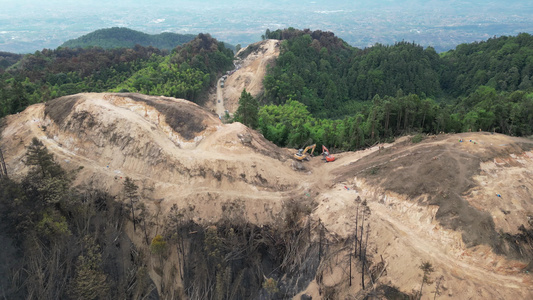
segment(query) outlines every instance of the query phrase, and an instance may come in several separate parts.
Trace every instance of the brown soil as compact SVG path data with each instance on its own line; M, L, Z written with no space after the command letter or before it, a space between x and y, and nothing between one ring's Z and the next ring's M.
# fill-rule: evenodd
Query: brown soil
M466 196L478 185L474 177L481 173L481 164L501 156L518 155L530 151L533 146L533 141L513 140L508 137L496 134L485 133L469 134L464 133L452 137L443 135L427 139L419 144L412 144L407 142L371 155L366 159L345 167L338 170L339 179L344 181L355 175L366 180L370 184L383 187L384 190L407 196L412 201L418 201L426 205L434 205L439 207L435 216L444 227L462 232L464 243L469 247L485 244L493 247L497 253L504 253L517 258L519 254L505 251L495 227L492 215L488 210L471 205ZM490 198L497 198L497 192Z
M278 40L266 40L248 46L240 50L236 56L238 60L235 64L242 66L226 79L225 87L223 89L223 96L224 106L230 113L234 113L238 107L238 101L243 90L246 89L254 98L259 96L264 93L263 80L269 65L273 64L279 55L280 48Z
M148 207L164 216L173 204L188 209L189 217L202 225L209 225L227 216L229 209L252 223L260 225L283 221L288 216L282 209L292 200L314 208L309 218L325 225L328 254L319 268L321 282L313 281L303 292L321 300L325 288L339 299L351 299L361 294L359 282L348 287L346 250L354 233L357 197L367 201L370 211L369 255L373 262L370 267L375 268L382 258L388 267L378 282L408 294L420 287L421 272L418 267L422 261L430 261L436 270L432 278L444 277L442 298L459 299L529 299L533 296L532 277L524 272L528 262L524 256L516 260L498 253L511 253L504 247L498 249L492 239L501 232L515 234L519 225L527 224L533 208L533 141L495 134L473 133L431 137L418 144L411 144L408 138L356 152L337 153L335 163L325 163L316 156L298 168L291 158L292 149L280 149L240 123L222 124L217 116L190 102L179 99L128 94L80 94L29 107L23 113L6 117L6 125L1 133L1 142L9 173L16 178L25 173L24 154L32 138L37 137L46 145L64 167L77 173L77 184L93 185L121 198L122 182L127 175L137 182ZM425 286L423 299L432 299L434 284ZM152 235L161 229L157 221L150 230ZM143 239L130 232L134 241Z
M75 105L80 97L77 95L73 95L71 96L67 96L59 98L49 101L45 104L45 116L49 116L56 124L63 124L65 120L72 111Z
M117 94L122 97L127 97L133 100L143 102L152 107L153 107L164 116L167 123L174 131L178 133L187 140L191 140L207 128L203 121L207 119L209 113L206 111L202 115L202 111L196 107L187 103L173 101L169 101L169 99L158 99L148 98L135 94Z

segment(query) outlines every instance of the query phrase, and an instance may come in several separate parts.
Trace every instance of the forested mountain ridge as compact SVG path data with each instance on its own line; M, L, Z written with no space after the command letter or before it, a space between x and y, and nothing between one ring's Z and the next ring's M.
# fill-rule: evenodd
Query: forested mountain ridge
M403 41L392 45L377 44L369 48L361 49L350 47L331 33L318 31L290 29L271 31L267 30L263 38L273 38L282 40L282 50L277 64L266 77L267 89L267 99L272 103L282 104L289 95L308 106L311 112L315 113L324 108L337 107L347 101L360 101L371 100L375 95L386 96L395 96L400 89L406 94L411 93L440 100L465 96L473 92L482 84L500 91L526 90L531 87L531 77L533 73L533 37L526 33L513 37L504 36L476 43L458 45L456 49L438 55L432 47L424 48L416 44Z
M265 93L262 102L268 105L260 109L258 127L269 139L282 146L299 147L312 142L327 144L341 150L358 149L392 137L412 132L425 133L476 131L493 131L513 135L531 135L533 126L533 97L531 81L533 70L532 36L526 33L513 37L494 38L483 42L460 45L455 50L439 55L430 47L425 49L413 43L400 42L390 46L378 45L361 50L336 42L324 45L324 33L289 29L271 32L267 30L265 38L281 38L281 52L276 64L270 69L265 78ZM291 122L284 122L288 117Z
M151 47L145 47L138 45L131 49L121 48L105 50L97 47L82 49L59 48L54 50L47 49L23 56L19 61L6 68L0 68L0 117L19 112L31 104L47 101L58 97L82 92L127 91L170 96L182 98L201 103L207 90L214 83L217 75L233 67L233 52L208 34L200 34L195 39L184 45L178 47L171 52Z
M0 69L5 69L14 64L24 56L20 54L18 54L0 51Z
M442 54L444 65L441 71L441 86L452 96L458 96L469 94L482 85L489 86L499 91L505 91L512 92L518 90L528 90L532 88L533 62L533 37L529 34L523 33L516 36L505 36L475 43L458 45L455 49Z
M104 49L121 48L132 48L136 45L140 45L146 47L151 46L163 50L171 50L178 46L186 43L194 39L197 35L189 34L179 34L167 32L152 35L126 28L120 27L112 27L114 28L101 29L82 36L78 38L66 41L59 47L77 48L96 47L100 47Z

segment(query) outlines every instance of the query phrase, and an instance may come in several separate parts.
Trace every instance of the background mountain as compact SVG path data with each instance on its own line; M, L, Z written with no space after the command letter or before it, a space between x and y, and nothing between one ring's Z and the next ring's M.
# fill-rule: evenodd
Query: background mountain
M65 42L60 47L78 48L95 47L100 47L105 49L118 48L132 48L136 45L140 45L146 47L151 46L163 50L171 50L178 46L186 43L194 39L197 35L189 34L179 34L167 32L152 35L126 28L114 27L113 28L101 29L71 40Z
M14 64L18 61L24 56L20 54L11 53L7 52L0 52L0 69L5 69Z

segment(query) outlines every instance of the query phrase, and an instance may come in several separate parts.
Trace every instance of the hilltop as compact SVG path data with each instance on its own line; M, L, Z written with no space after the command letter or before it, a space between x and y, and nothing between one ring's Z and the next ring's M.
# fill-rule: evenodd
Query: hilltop
M178 46L184 44L193 40L197 36L192 34L179 34L167 32L152 35L126 28L120 27L114 27L112 28L100 29L82 36L78 38L69 40L63 43L60 47L76 48L99 47L106 49L119 48L132 48L136 45L140 45L146 47L151 46L163 50L172 50Z
M128 205L128 199L123 192L125 178L130 176L139 187L144 214L138 224L145 229L134 231L129 212L122 218L125 223L123 234L130 239L138 251L150 251L144 240L166 232L175 207L182 209L186 220L178 224L178 243L171 235L163 235L171 245L164 261L152 254L144 258L149 276L161 297L199 296L204 282L209 282L209 272L233 272L227 283L217 282L217 286L255 297L270 293L263 283L267 277L275 280L279 297L286 298L305 293L315 299L356 297L373 294L390 297L394 295L414 295L421 285L421 262L430 262L435 270L430 278L439 280L441 297L529 299L532 295L531 282L531 218L533 190L533 140L483 132L432 135L416 144L406 137L389 144L381 144L362 151L338 153L336 162L326 164L317 156L302 164L291 159L293 150L279 148L263 138L261 134L238 123L222 124L216 115L189 101L167 97L106 93L74 95L31 106L19 114L6 117L1 132L1 143L9 175L20 179L27 171L24 155L34 136L44 144L64 168L77 173L75 185L84 190L93 189L106 191L115 197L113 201ZM354 241L357 215L360 226L365 212L365 234L370 227L365 250L367 259L366 290L361 289L361 265L358 259L348 260ZM426 284L422 294L428 298L436 288L436 284ZM353 285L348 285L349 261L353 264Z

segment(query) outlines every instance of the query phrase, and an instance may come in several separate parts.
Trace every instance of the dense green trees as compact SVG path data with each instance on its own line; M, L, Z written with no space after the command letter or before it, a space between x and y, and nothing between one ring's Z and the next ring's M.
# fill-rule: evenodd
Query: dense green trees
M270 105L260 108L259 130L269 139L281 146L300 147L309 142L325 143L334 148L344 150L358 149L395 136L412 132L432 133L477 130L494 131L512 135L531 135L533 126L531 108L533 96L531 84L533 69L532 36L523 33L515 37L494 38L484 42L460 45L455 50L439 55L430 47L425 49L413 43L401 42L391 46L378 45L362 50L347 46L328 33L307 30L301 31L290 28L285 30L267 31L264 38L281 39L281 53L275 65L270 68L264 81L265 94L263 101ZM291 112L305 110L305 114Z
M214 83L218 75L224 70L231 68L233 59L233 52L224 47L223 43L219 42L205 34L200 34L197 38L185 45L176 48L175 52L168 56L151 57L152 61L116 87L114 91L127 91L153 95L163 95L185 99L196 102L202 102L202 97L210 85Z
M239 101L239 106L235 114L235 120L238 121L251 128L256 128L258 124L258 114L259 104L257 100L249 93L244 89L241 94Z
M331 33L318 31L317 32L290 30L282 31L282 36L291 37L282 41L281 54L275 66L270 69L265 79L266 99L269 103L282 104L290 98L306 105L311 113L318 117L336 118L348 114L349 102L371 100L375 95L394 96L400 88L406 93L431 96L441 95L438 72L439 57L432 48L425 49L412 43L400 42L393 46L376 45L364 50L353 48L345 44Z
M281 146L299 148L311 143L325 144L333 149L342 150L351 150L363 148L381 141L386 141L396 136L411 133L427 133L477 131L494 131L512 135L528 136L533 134L533 93L518 91L511 93L497 93L493 88L481 86L472 94L454 104L438 103L430 98L422 98L415 94L404 95L400 92L396 97L386 96L382 98L378 96L358 107L356 113L337 120L317 118L310 113L306 106L296 100L289 100L282 105L265 105L259 109L258 128L266 138Z
M485 85L500 91L511 92L517 90L527 90L531 88L531 77L533 73L533 37L529 34L523 33L513 37L506 37L492 38L486 41L460 45L455 49L443 54L441 76L445 79L444 83L447 91L455 97L472 93L481 85Z
M266 30L265 38L281 39L281 53L275 65L269 71L265 79L265 100L272 104L282 104L289 99L295 100L305 104L313 115L319 117L338 118L355 112L349 110L349 103L372 100L376 96L396 96L400 88L404 94L415 94L422 98L430 97L440 102L468 96L473 93L481 86L488 86L499 92L527 91L532 88L533 64L533 37L525 32L514 37L493 38L483 42L460 45L454 50L438 55L432 47L424 48L413 43L399 42L391 46L378 45L362 50L348 46L329 32L289 29L273 31Z
M66 48L39 51L24 56L13 64L11 55L6 68L0 67L0 117L21 111L31 104L42 102L62 96L83 92L129 91L155 95L163 95L182 98L201 103L207 90L214 83L219 74L233 67L233 52L221 43L206 34L200 34L190 42L175 49L170 53L151 47L136 46L131 49L124 48L105 50L101 48L74 49Z
M126 28L114 27L112 28L100 29L75 39L70 40L62 44L61 47L76 48L98 47L106 49L119 48L132 48L136 45L140 45L146 47L150 46L164 50L171 50L178 46L189 42L195 38L195 35L189 34L179 34L167 32L159 34L152 35Z

